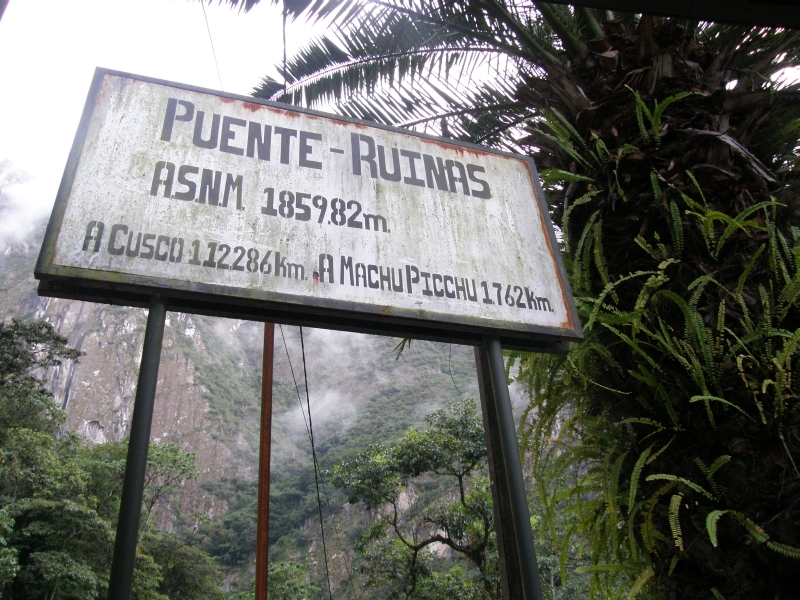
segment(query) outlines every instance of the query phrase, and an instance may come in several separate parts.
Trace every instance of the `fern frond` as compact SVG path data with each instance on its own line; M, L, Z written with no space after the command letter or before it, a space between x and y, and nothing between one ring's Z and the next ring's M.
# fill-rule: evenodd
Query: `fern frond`
M774 542L767 541L766 545L771 549L781 554L790 558L796 559L800 559L800 548Z
M656 474L650 475L645 479L648 481L665 480L683 484L695 491L702 494L708 498L714 500L713 496L701 486L692 482L685 478L674 475L661 473L663 474Z
M701 401L705 402L712 401L719 402L734 409L738 411L749 418L750 418L748 414L743 409L736 405L722 398L716 396L710 395L699 395L690 397L690 403Z
M647 567L637 578L634 582L632 587L628 595L628 600L632 600L637 597L647 583L654 575L654 571L652 567Z
M679 512L683 495L679 493L671 496L669 510L669 522L675 546L681 551L684 551L681 527L679 517Z
M676 254L679 256L683 253L684 245L684 239L683 226L677 204L674 200L670 200L669 205L671 232L674 246L676 250Z
M718 547L717 528L717 523L721 517L729 511L726 510L713 510L706 516L706 527L711 542L714 547Z
M629 516L633 509L635 501L639 478L644 465L652 449L652 445L651 445L641 453L637 460L631 473L630 482L630 487L628 499L628 508Z

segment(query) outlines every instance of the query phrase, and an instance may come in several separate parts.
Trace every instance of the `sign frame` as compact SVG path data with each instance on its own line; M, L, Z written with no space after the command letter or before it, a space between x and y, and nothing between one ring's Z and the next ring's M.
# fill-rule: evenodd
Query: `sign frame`
M487 335L498 337L505 348L520 350L565 353L571 341L581 341L583 333L535 164L532 158L447 138L443 138L356 119L259 99L97 67L95 72L58 192L34 274L39 281L39 295L147 308L154 293L169 297L170 309L176 311L266 322L275 322L372 334L476 345ZM510 322L459 315L449 316L425 311L324 298L304 297L244 288L52 264L56 255L56 245L77 171L87 140L88 131L103 80L106 75L114 76L268 107L416 137L426 140L522 160L527 166L542 218L542 229L555 265L570 327L557 327L517 323L514 329L505 325Z

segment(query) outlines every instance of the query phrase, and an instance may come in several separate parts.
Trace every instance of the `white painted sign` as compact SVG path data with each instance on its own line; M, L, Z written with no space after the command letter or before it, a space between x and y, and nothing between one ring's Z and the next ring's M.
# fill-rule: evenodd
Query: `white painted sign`
M37 277L78 279L108 285L125 283L141 287L188 291L354 312L576 338L581 334L532 161L525 158L395 130L118 73L98 70L37 270Z

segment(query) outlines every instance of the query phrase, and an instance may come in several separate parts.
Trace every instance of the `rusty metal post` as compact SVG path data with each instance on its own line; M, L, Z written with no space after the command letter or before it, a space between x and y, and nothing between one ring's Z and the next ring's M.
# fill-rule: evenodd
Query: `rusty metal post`
M267 600L268 576L269 503L270 493L271 428L272 412L274 329L274 323L265 323L262 371L262 399L260 445L257 535L256 560L256 577L255 600Z
M481 403L486 439L504 600L542 600L542 595L519 453L500 343L497 338L486 337L482 345L475 347L475 353Z

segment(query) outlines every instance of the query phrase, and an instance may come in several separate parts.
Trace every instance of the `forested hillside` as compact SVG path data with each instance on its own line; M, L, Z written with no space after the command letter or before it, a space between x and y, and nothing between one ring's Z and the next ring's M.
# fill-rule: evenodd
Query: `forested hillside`
M150 545L143 545L163 575L169 571L171 554L200 551L219 565L219 586L228 595L251 590L254 565L262 343L262 324L172 313L167 319L151 441L167 451L165 461L187 461L179 481L157 499L147 524ZM390 597L392 575L372 570L382 537L373 531L382 504L361 503L339 468L338 488L333 476L336 465L357 464L359 454L408 442L408 429L427 430L426 417L458 400L478 397L472 348L413 341L398 359L395 347L399 340L320 330L305 330L306 363L316 449L322 477L321 495L328 568L334 598ZM80 454L94 457L82 467L88 474L114 467L118 484L131 413L146 316L144 310L38 298L32 274L40 242L36 239L6 248L0 262L4 293L0 309L1 320L46 321L84 355L38 373L59 408L65 410L65 425L54 441L73 431L82 440ZM327 596L327 583L309 438L307 433L300 344L297 327L276 328L270 548L276 595ZM393 491L401 511L424 513L425 507L446 505L455 498L451 480L427 471L411 474ZM478 577L476 567L444 543L426 548L427 574L442 592ZM491 514L484 460L480 454L470 483ZM101 508L107 512L104 527L112 531L118 490L108 489L110 504ZM380 557L403 569L402 556L389 553ZM467 411L469 423L480 423L474 406ZM161 587L168 598L183 597Z

